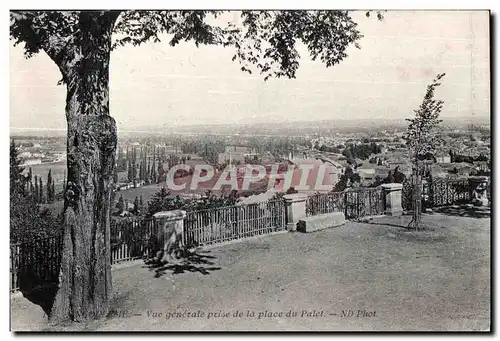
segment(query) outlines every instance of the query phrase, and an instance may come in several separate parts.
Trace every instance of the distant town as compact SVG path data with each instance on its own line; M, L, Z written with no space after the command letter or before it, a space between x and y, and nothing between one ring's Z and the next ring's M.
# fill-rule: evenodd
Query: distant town
M351 124L351 128L339 126L317 128L313 123L306 122L303 127L299 121L295 130L289 136L282 128L266 131L266 135L233 133L229 127L220 126L218 131L204 132L193 128L194 132L170 133L153 132L148 133L121 132L116 154L115 195L116 205L121 198L127 208L119 214L134 212L133 202L140 200L145 202L162 188L168 189L170 195L191 197L203 195L214 188L218 175L194 188L189 185L196 167L213 167L219 175L229 165L236 167L241 184L247 164L265 166L267 175L247 188L239 190L235 194L242 198L249 197L264 199L271 197L278 191L294 190L311 194L319 191L315 188L300 189L300 174L293 174L291 184L283 188L283 178L279 176L272 178L270 173L273 165L279 165L278 173L282 174L292 167L311 164L308 183L316 181L319 166L326 167L327 171L322 184L340 190L350 186L373 187L378 186L396 173L401 174L406 178L411 177L412 167L403 135L406 128L403 124L380 124L369 131L361 124ZM428 169L432 178L456 178L473 175L489 175L491 168L491 138L489 123L472 124L467 122L447 124L446 120L442 124L439 147L432 161L428 163ZM51 137L37 136L35 130L23 134L13 132L12 137L19 149L19 155L26 174L30 172L45 183L50 169L55 194L52 200L40 196L40 203L53 207L56 212L62 210L64 185L66 174L66 142L64 137ZM179 164L187 165L186 171L176 171L175 183L188 183L183 190L172 190L167 187L167 175L170 169ZM232 131L240 131L241 127L235 126Z

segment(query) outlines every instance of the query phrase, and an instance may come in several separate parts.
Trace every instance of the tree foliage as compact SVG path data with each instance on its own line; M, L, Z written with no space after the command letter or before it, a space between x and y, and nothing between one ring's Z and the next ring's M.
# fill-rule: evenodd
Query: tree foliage
M19 154L14 140L12 138L10 146L10 194L21 192L23 191L24 182L25 180L23 174L24 169L21 165L21 161L19 158Z
M150 217L156 213L163 211L177 210L180 209L187 211L193 211L210 209L235 205L238 201L237 191L232 191L229 193L222 193L218 195L208 190L201 198L187 198L176 195L172 195L166 188L162 187L148 202L146 210L146 216Z
M298 41L306 46L312 60L318 59L328 67L338 64L348 56L347 52L350 45L360 48L359 41L362 37L349 11L341 10L306 11L258 11L246 10L240 12L239 22L225 22L221 17L225 11L160 11L138 10L122 11L96 11L99 25L114 24L113 29L114 40L112 49L129 44L136 46L148 42L159 42L167 36L172 47L183 41L193 42L197 47L201 44L231 47L235 51L232 60L241 63L241 70L249 73L258 72L267 80L272 77L282 77L295 78L299 63L300 56L297 50ZM85 37L89 11L11 11L10 32L15 44L24 44L25 56L30 57L43 49L59 66L65 59L70 60L67 46L76 45ZM377 12L378 19L382 21L382 14Z
M53 185L53 181L52 176L51 169L49 169L49 174L48 172L46 187L47 199L47 203L52 203L54 200Z
M351 166L348 165L338 181L334 186L332 190L332 192L341 192L345 190L350 187L355 186L355 184L360 184L361 180L359 173L355 173Z
M117 205L116 207L118 211L118 213L122 213L125 210L126 206L125 208L125 203L124 199L122 195L120 195L120 197L117 203Z
M365 143L356 145L352 144L348 145L342 152L342 153L351 163L353 159L358 158L362 160L366 160L373 154L377 154L381 153L381 146L374 142L369 143Z
M25 178L23 171L15 142L12 139L10 149L10 224L11 242L15 242L25 240L57 234L61 232L60 219L53 216L47 209L43 210L37 204L36 197L32 196L29 190L24 187L32 183L28 181L31 175L30 171ZM35 176L35 182L38 188L39 182ZM39 192L37 191L37 197Z
M403 137L409 149L412 161L415 165L419 161L428 158L429 155L434 155L439 141L439 135L438 126L441 121L439 115L443 106L443 101L434 99L436 88L442 84L439 81L446 75L443 73L437 75L430 85L428 85L424 99L419 108L414 111L415 117L410 119L406 119L409 123L406 133Z

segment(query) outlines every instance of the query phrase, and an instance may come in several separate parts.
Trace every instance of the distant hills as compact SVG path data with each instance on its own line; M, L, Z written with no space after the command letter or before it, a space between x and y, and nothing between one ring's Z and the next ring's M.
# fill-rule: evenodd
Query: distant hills
M252 135L302 135L318 133L322 134L358 132L363 133L367 133L379 130L403 129L407 126L407 122L404 118L400 119L368 118L363 119L338 119L314 121L291 121L262 123L240 124L205 124L171 125L167 124L159 125L146 125L138 127L118 127L118 134L148 133L161 134L229 134ZM490 117L443 117L442 127L449 129L466 129L469 124L488 126L491 124ZM33 128L11 127L11 135L64 136L67 132L63 129L45 129Z
M297 134L301 135L317 133L354 132L368 132L376 130L393 129L404 129L408 123L404 118L400 119L367 118L365 119L338 119L314 121L292 121L261 123L243 124L201 124L179 125L174 126L166 124L162 126L145 126L141 128L133 129L119 128L119 131L148 131L162 133L211 133L252 135L267 134L271 135L276 134L288 134L292 135ZM466 128L468 124L485 125L490 125L490 117L444 117L442 124L444 128L453 129L461 129Z

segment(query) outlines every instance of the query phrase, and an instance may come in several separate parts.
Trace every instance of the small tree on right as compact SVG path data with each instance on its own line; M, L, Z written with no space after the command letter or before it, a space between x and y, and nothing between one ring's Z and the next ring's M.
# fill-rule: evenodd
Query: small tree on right
M442 120L438 119L443 106L444 101L435 99L435 89L441 85L440 80L445 76L445 72L437 75L430 85L427 86L427 90L422 103L414 112L416 117L409 119L405 119L409 122L407 130L403 137L406 141L413 166L412 178L413 196L413 217L408 227L419 230L420 226L422 211L422 177L424 172L423 161L434 155L439 138L439 132L437 128Z

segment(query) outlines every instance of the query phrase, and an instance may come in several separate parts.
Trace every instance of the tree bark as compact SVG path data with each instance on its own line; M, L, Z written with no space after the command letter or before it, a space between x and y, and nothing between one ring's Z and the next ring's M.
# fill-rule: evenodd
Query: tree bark
M420 224L422 212L422 178L421 174L422 170L419 161L417 161L414 174L413 175L413 192L412 196L413 206L413 212L412 219L408 227L416 230L420 230Z
M74 46L70 46L58 65L67 86L66 111L67 125L67 181L65 189L63 248L59 278L59 286L53 302L50 318L52 322L57 323L68 320L83 321L104 317L107 313L112 292L111 279L110 240L110 213L115 154L117 138L115 120L109 116L109 66L111 43L111 33L114 21L104 12L90 12L84 11L80 14L79 23L80 35L76 38Z

